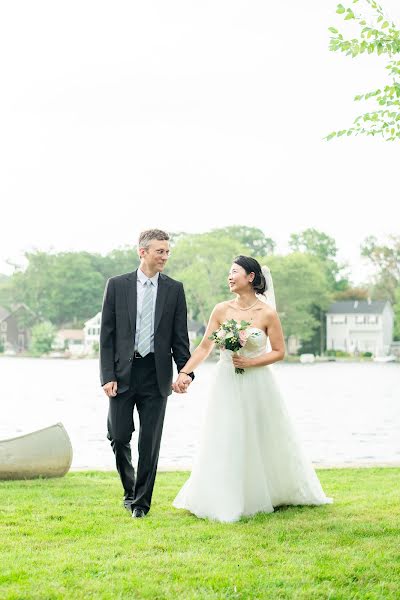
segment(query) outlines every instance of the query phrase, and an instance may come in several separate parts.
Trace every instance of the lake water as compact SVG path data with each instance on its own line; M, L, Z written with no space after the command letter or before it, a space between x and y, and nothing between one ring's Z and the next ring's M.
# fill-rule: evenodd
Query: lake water
M280 363L272 367L283 394L286 404L302 440L307 454L316 466L339 465L400 464L400 364L356 363L335 362L309 365ZM74 450L73 469L114 469L114 457L106 436L106 423L108 400L99 384L97 360L59 360L4 357L0 359L0 379L2 386L0 401L0 439L25 433L61 421L69 433ZM214 363L208 362L197 368L195 381L186 395L173 395L169 398L159 462L161 468L190 468L196 447L211 374ZM135 451L137 438L135 432L132 446Z

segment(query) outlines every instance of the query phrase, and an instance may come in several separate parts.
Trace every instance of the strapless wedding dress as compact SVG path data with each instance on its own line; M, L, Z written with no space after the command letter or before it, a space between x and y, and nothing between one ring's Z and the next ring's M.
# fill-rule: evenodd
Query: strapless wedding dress
M270 366L246 368L244 374L236 374L232 361L232 351L222 350L215 370L198 449L191 475L179 492L173 503L176 508L186 509L199 517L225 522L232 522L259 512L273 512L275 507L283 505L318 505L331 503L332 499L326 497L311 463L304 453ZM266 351L267 337L263 330L249 327L249 336L245 346L239 353L245 356L254 357Z

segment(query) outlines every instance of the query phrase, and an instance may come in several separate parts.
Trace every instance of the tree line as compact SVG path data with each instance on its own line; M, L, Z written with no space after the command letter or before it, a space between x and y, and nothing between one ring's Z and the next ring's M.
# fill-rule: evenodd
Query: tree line
M325 340L325 311L334 299L389 299L394 306L396 314L396 339L400 339L400 236L393 236L383 245L373 237L367 238L361 246L361 253L374 267L375 279L356 289L352 284L346 265L339 263L337 257L338 249L334 239L322 232L310 228L291 235L289 241L290 252L284 256L275 253L276 243L259 228L243 226L230 226L199 234L173 233L171 237L171 257L164 272L184 283L190 318L205 324L215 303L228 298L227 276L232 259L239 254L251 255L270 268L273 275L278 307L286 337L295 336L302 341L302 351L323 352ZM109 277L136 269L139 263L135 246L115 250L105 255L86 252L51 252L35 251L26 253L27 267L16 269L12 276L0 278L0 305L10 308L15 304L24 303L44 321L49 321L57 327L82 327L84 322L96 314L101 308L104 286Z

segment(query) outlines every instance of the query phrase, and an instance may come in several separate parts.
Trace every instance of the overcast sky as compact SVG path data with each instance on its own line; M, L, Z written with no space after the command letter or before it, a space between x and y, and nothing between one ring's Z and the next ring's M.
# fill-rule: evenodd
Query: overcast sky
M0 195L1 201L0 272L10 273L6 259L19 260L25 249L106 251L135 242L139 231L152 225L172 231L203 232L211 228L240 223L258 227L278 242L278 250L284 252L290 234L312 226L336 238L342 259L350 261L356 280L365 274L359 256L359 245L367 235L385 236L399 231L399 209L398 174L400 145L367 138L345 138L327 143L321 139L333 129L345 128L364 107L352 101L354 94L374 89L386 81L383 59L368 56L355 59L328 52L329 25L342 26L342 19L335 14L336 1L322 0L274 2L225 0L120 2L81 1L0 3ZM400 7L395 0L382 0L394 18L400 19Z

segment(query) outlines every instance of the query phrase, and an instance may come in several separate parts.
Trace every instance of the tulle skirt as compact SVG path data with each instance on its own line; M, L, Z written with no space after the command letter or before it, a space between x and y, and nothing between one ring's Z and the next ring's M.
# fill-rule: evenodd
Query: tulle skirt
M331 503L332 499L326 497L311 463L305 454L274 377L273 370L269 366L248 368L243 375L235 374L230 355L224 351L215 369L198 448L191 475L179 492L173 503L176 508L186 509L199 517L225 522L232 522L259 512L273 512L275 507L283 505L318 505Z

